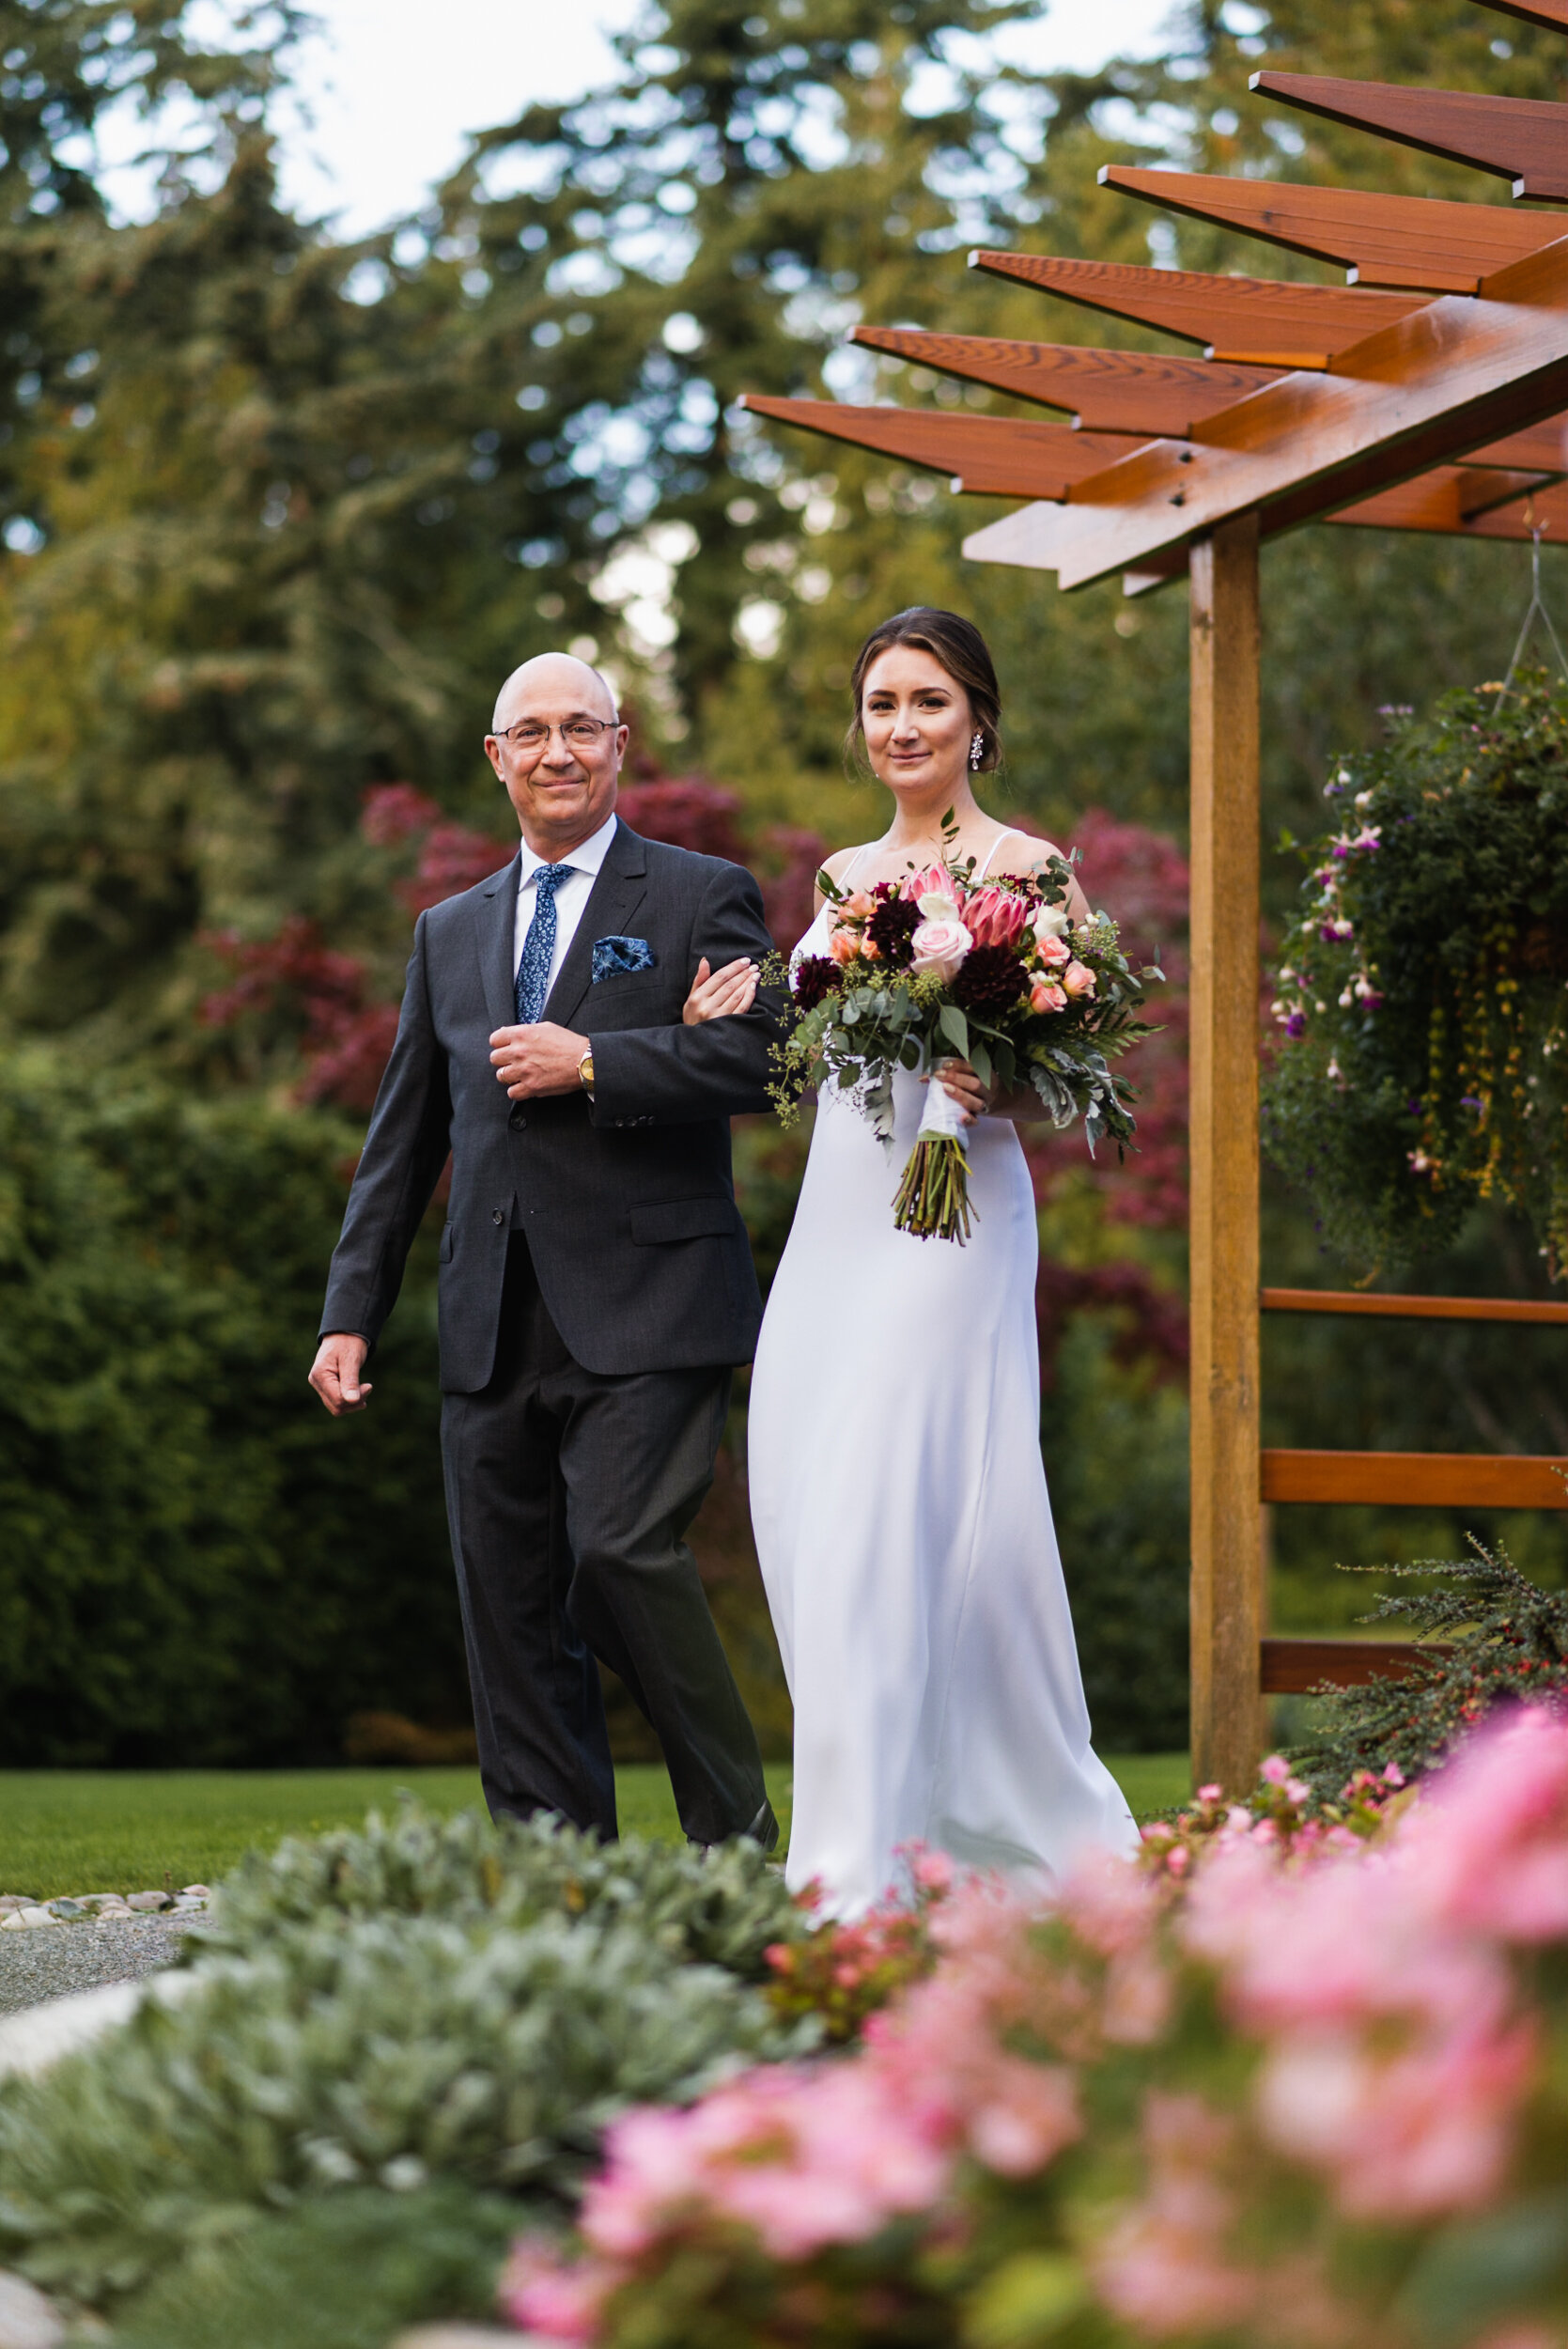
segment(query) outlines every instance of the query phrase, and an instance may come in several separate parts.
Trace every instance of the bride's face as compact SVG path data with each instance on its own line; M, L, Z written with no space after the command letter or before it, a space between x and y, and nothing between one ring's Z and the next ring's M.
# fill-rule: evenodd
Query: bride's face
M967 776L969 749L974 723L967 692L931 654L918 647L899 645L881 653L867 672L862 690L862 719L868 756L875 774L893 792L918 795L934 788L951 790Z

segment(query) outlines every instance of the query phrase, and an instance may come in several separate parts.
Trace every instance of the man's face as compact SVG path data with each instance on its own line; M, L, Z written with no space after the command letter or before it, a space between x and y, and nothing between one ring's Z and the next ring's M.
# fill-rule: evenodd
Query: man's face
M629 730L618 723L601 681L584 664L564 657L531 663L505 695L497 712L497 730L487 736L484 748L509 796L524 839L536 852L562 856L598 829L614 810L619 771Z

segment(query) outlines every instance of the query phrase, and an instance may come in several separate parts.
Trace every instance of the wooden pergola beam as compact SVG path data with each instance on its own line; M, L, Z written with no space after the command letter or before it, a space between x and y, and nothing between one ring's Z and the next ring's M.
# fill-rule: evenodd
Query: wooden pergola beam
M1568 32L1568 0L1481 0L1479 4L1525 22L1546 28Z
M1272 381L1278 370L1228 365L1183 355L1138 352L859 325L848 337L852 343L1049 407L1074 412L1084 428L1145 438L1172 432L1184 437L1193 425Z
M898 459L961 481L965 489L976 494L1064 498L1071 487L1141 444L1135 436L1080 432L1066 425L874 406L747 395L740 403L747 411Z
M1568 204L1568 146L1560 103L1469 92L1423 89L1264 70L1250 76L1250 87L1258 94L1346 126L1366 129L1434 155L1509 179L1515 196Z
M1265 536L1327 515L1559 412L1568 399L1568 243L1559 242L1486 280L1484 298L1439 297L1341 357L1334 374L1292 373L1197 428L1189 443L1155 442L1079 485L1071 505L1030 506L973 536L965 545L973 559L1018 562L1055 570L1065 588L1119 571L1131 571L1240 513L1256 509Z
M1553 215L1514 211L1500 205L1478 205L1343 189L1112 164L1100 168L1099 184L1176 213L1216 225L1346 269L1352 283L1375 288L1475 294L1485 276L1563 235L1562 224Z
M1032 285L1044 292L1202 344L1208 358L1277 371L1327 368L1336 355L1422 307L1422 297L1305 283L1286 285L1277 281L979 249L969 256L970 267Z

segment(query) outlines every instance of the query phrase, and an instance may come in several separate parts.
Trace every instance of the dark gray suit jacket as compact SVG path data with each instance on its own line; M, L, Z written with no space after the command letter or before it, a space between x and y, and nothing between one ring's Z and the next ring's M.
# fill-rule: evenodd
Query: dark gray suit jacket
M321 1330L359 1332L374 1343L396 1298L408 1251L451 1149L454 1174L439 1268L442 1385L447 1392L476 1392L491 1377L508 1237L514 1218L526 1231L544 1302L569 1351L583 1367L599 1375L740 1363L751 1358L760 1319L760 1296L731 1176L729 1114L764 1110L777 1005L762 999L747 1016L684 1027L680 1009L702 956L713 966L770 951L757 883L741 867L642 838L618 824L543 1015L593 1039L596 1092L510 1103L489 1060L490 1033L515 1023L513 946L520 859L471 890L425 911L417 925L396 1044L378 1097L331 1269ZM613 935L644 938L654 952L653 968L591 982L593 942Z

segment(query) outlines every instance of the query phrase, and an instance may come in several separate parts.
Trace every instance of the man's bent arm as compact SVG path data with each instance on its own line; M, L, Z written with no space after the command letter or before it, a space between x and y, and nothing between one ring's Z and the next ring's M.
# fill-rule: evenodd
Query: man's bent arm
M396 1300L407 1255L443 1167L450 1144L451 1106L445 1054L434 1033L427 986L426 920L421 914L410 960L396 1042L378 1096L333 1260L319 1333L356 1332L373 1346Z
M750 1012L696 1024L613 1031L594 1035L594 1125L601 1128L652 1119L660 1124L687 1123L770 1109L767 1087L774 1075L769 1050L783 1033L778 991L762 989ZM760 891L751 873L725 864L711 882L693 925L688 985L705 954L714 969L744 957L759 963L774 950L764 919Z

